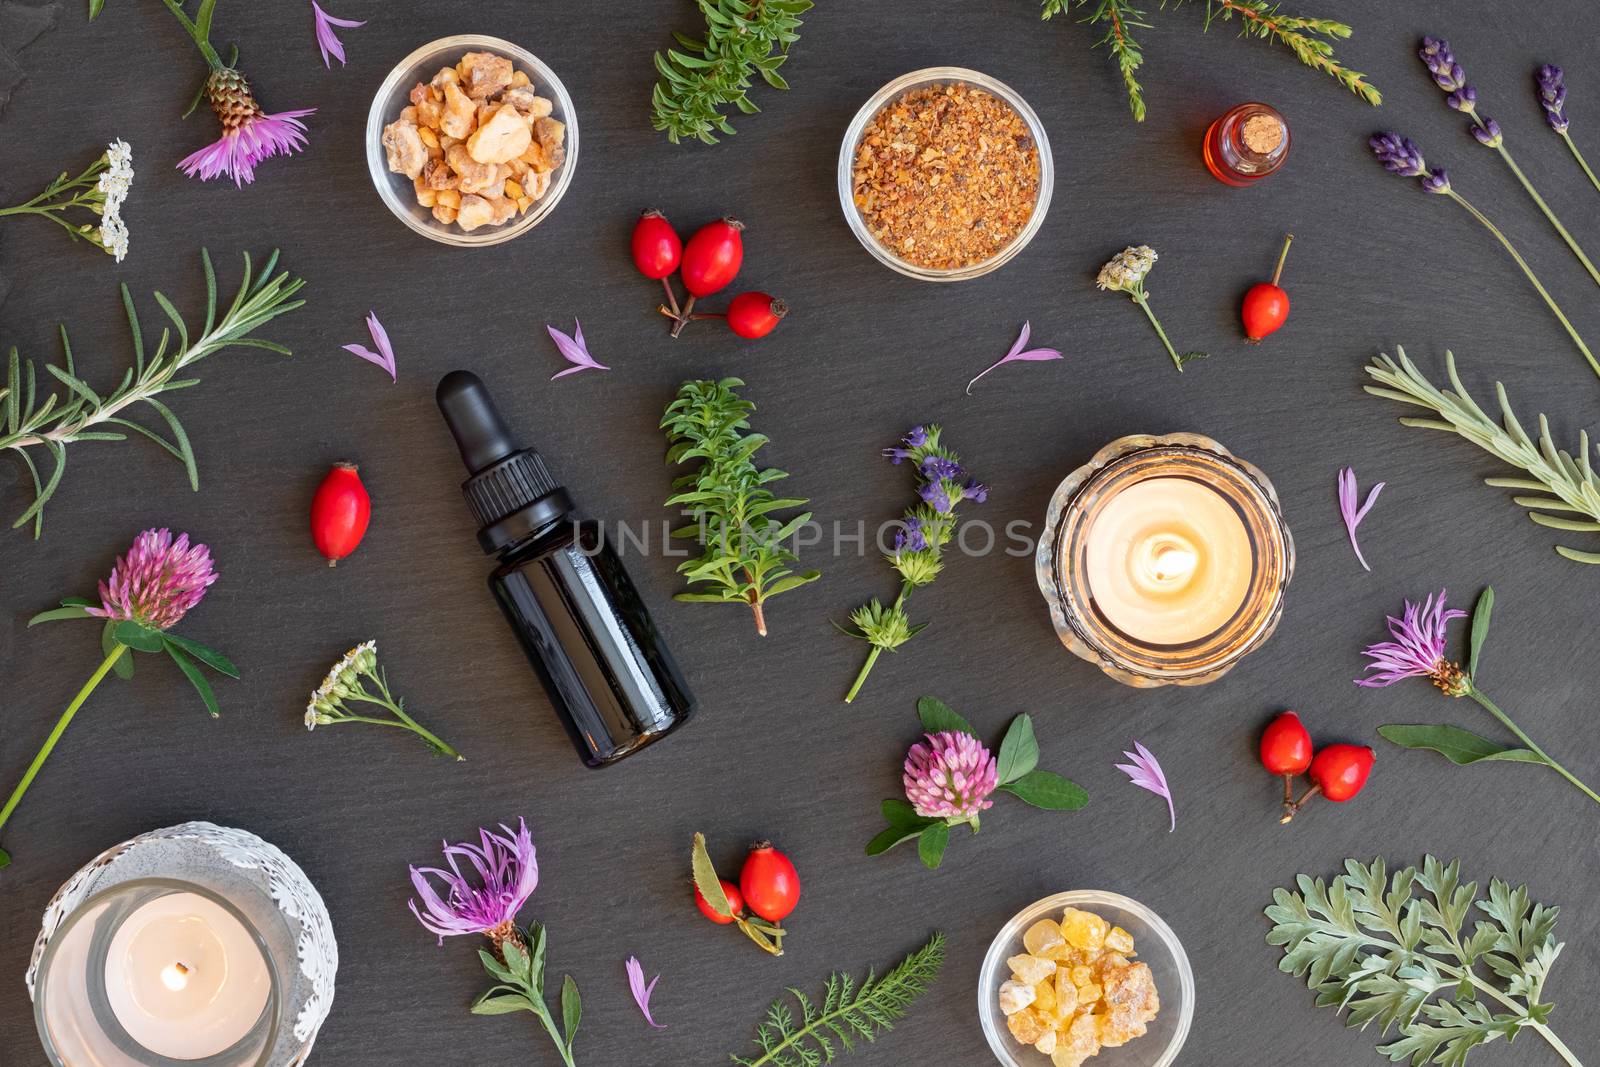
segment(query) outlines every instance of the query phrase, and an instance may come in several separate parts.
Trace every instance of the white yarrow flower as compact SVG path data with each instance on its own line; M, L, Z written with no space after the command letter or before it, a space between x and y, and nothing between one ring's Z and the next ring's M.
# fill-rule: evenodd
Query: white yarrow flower
M1100 289L1130 292L1139 287L1159 257L1154 249L1146 245L1128 247L1115 256L1102 267L1097 278L1097 285Z

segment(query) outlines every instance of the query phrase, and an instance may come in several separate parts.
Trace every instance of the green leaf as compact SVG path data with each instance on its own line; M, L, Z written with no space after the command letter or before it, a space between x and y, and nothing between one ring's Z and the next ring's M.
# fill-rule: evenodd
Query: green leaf
M1029 804L1042 809L1066 811L1080 809L1088 803L1088 796L1084 788L1050 771L1035 770L1012 782L999 787Z
M194 641L169 632L162 633L163 641L169 645L175 645L210 668L233 679L239 678L239 671L232 662L220 653Z
M507 1014L518 1011L531 1011L535 1010L525 996L515 993L490 997L476 1001L471 1007L471 1014L487 1016Z
M116 640L136 650L147 652L160 652L164 646L161 632L147 627L131 620L122 620L117 622L112 634Z
M916 813L913 805L904 799L890 798L881 802L880 809L885 819L893 826L921 826L932 820Z
M733 911L707 852L704 835L698 832L694 834L692 849L692 872L694 882L701 895L711 908L718 914L725 917L733 917Z
M101 641L103 655L109 657L118 643L115 637L115 629L118 624L116 620L107 620L102 630ZM131 655L123 654L117 658L113 666L113 670L116 675L124 680L131 679L134 674L134 659Z
M1453 763L1464 766L1479 762L1496 760L1545 764L1544 758L1525 748L1504 746L1463 729L1448 725L1430 725L1392 724L1379 727L1379 733L1388 740L1404 748L1433 751L1443 755Z
M1004 785L1018 780L1036 768L1040 752L1030 716L1025 713L1018 715L1012 722L1001 744L997 762L998 784Z
M105 0L88 0L88 16L90 20L95 19L101 12L104 6Z
M873 856L885 853L903 842L920 836L926 828L936 820L921 820L913 825L892 825L881 831L870 840L866 847L866 855Z
M198 491L199 483L197 464L189 439L181 424L170 408L150 396L145 402L163 418L173 435L173 443L185 468L193 491Z
M31 627L40 623L69 619L92 618L83 606L71 605L48 610L35 615L28 620L27 627Z
M505 967L511 974L515 982L519 984L528 984L531 961L530 953L523 947L510 940L501 941L500 948L504 958Z
M483 949L479 949L478 954L485 971L501 982L513 982L518 981L518 976L513 973L491 953Z
M96 606L97 602L88 598L78 597L65 597L60 599L59 604L64 607L71 606L89 607Z
M565 1042L570 1052L581 1020L581 1001L577 985L571 975L565 975L561 995L561 1005Z
M932 696L924 696L918 699L917 708L924 730L928 733L955 732L976 736L975 732L968 722L942 702Z
M1494 602L1494 592L1492 586L1486 586L1480 595L1474 609L1471 621L1467 674L1471 680L1475 681L1478 675L1480 652L1488 631Z
M535 922L528 929L528 941L530 946L526 968L528 983L535 997L541 998L542 1002L546 961L548 946L547 931L541 923Z
M212 688L195 662L175 645L166 645L166 651L190 681L200 696L209 714L214 718L220 717L220 712Z
M949 840L950 829L947 823L939 821L928 826L920 832L918 844L918 853L922 863L929 869L937 869L940 865Z

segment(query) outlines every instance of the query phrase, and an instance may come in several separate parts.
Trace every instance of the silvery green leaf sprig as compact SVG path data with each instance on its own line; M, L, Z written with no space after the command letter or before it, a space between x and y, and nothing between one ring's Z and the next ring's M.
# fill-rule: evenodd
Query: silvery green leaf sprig
M139 322L127 285L121 285L121 296L131 331L134 360L114 389L103 395L77 374L66 326L61 326L62 364L38 364L67 390L57 393L32 361L22 361L15 346L11 348L0 393L0 452L12 452L24 463L33 484L34 500L13 523L14 529L32 521L36 540L42 532L42 509L62 482L69 445L85 441L121 441L129 430L153 441L184 463L192 489L199 489L197 464L189 438L174 412L158 396L198 384L198 378L180 376L202 359L230 346L253 347L289 356L289 348L252 335L253 331L305 302L293 298L305 283L283 272L273 275L279 255L274 249L259 275L253 275L249 254L244 255L244 274L232 303L218 316L215 273L208 252L201 250L208 301L205 322L198 334L191 338L188 326L167 297L156 291L154 298L173 324L163 330L155 350L147 355ZM133 413L145 409L153 412L165 426L166 433L134 420ZM33 454L47 454L53 466L43 476Z
M1400 418L1403 425L1453 432L1532 477L1526 478L1493 477L1484 480L1487 485L1521 491L1512 501L1530 510L1529 517L1541 526L1569 532L1600 533L1600 480L1591 464L1589 434L1580 430L1577 449L1571 455L1555 446L1545 414L1538 415L1538 440L1531 438L1512 411L1504 386L1497 380L1495 390L1500 409L1499 423L1484 411L1470 395L1458 375L1452 352L1445 353L1450 390L1438 390L1405 354L1403 348L1397 347L1397 360L1381 353L1365 370L1378 384L1363 387L1370 394L1430 410L1437 418ZM1600 565L1600 553L1558 545L1555 550L1566 559Z
M1376 1049L1394 1063L1462 1065L1472 1049L1503 1037L1509 1042L1526 1029L1540 1035L1569 1067L1582 1065L1548 1025L1555 1005L1543 999L1544 985L1563 946L1552 934L1559 909L1530 901L1526 886L1513 887L1498 878L1490 882L1486 899L1478 900L1478 883L1461 881L1459 860L1445 864L1429 854L1420 871L1410 866L1390 875L1381 857L1368 865L1348 858L1344 873L1328 881L1299 874L1294 889L1277 888L1265 915L1274 923L1266 942L1285 949L1279 970L1305 978L1319 1005L1347 1011L1346 1024L1361 1029L1376 1021L1383 1036L1395 1029L1398 1038Z
M673 35L679 46L654 55L654 63L660 76L652 95L654 129L665 131L673 144L690 137L711 145L719 141L717 134L735 133L722 111L731 106L748 116L761 110L746 95L756 73L773 89L789 88L778 70L786 60L789 47L798 39L799 17L813 7L813 0L696 0L707 25L704 38L677 33Z

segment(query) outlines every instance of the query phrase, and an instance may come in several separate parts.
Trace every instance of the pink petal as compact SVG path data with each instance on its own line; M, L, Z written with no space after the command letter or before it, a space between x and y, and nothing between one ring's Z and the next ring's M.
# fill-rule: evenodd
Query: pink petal
M1013 361L1045 361L1063 358L1061 351L1049 348L1023 349L1031 336L1031 323L1026 320L1016 341L1005 356L981 372L969 382L966 391L969 395L973 384L1000 366Z
M563 356L572 366L553 375L551 381L585 369L610 370L610 368L596 361L587 350L581 327L581 322L575 320L575 336L570 336L554 327L547 324L547 331Z
M374 311L369 311L367 322L370 333L385 361L382 365L391 373L391 378L395 378L397 368L394 350L387 332Z
M655 987L660 978L659 974L646 985L644 979L642 966L636 958L630 956L625 965L629 980L630 990L636 1003L650 1026L657 1029L664 1029L666 1025L655 1022L651 1013L649 1003Z

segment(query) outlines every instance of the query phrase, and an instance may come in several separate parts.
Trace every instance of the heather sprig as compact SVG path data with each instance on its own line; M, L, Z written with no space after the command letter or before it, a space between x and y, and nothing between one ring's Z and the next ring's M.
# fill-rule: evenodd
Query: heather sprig
M64 171L32 199L10 207L0 208L0 218L30 214L47 219L62 227L73 240L86 240L121 262L129 249L129 231L121 215L121 208L130 190L134 175L130 146L120 139L110 143L105 151L75 178ZM99 218L97 222L75 222L68 219L67 212L79 209Z
M775 513L805 505L805 498L778 498L765 486L788 475L777 468L756 468L753 455L769 441L765 435L749 432L748 416L756 406L736 393L743 380L731 378L685 382L659 423L668 438L667 463L699 463L693 471L675 478L665 506L685 508L693 522L673 532L675 538L695 537L704 548L702 555L677 566L690 587L710 587L710 592L680 592L675 598L682 601L744 604L751 610L758 634L767 635L764 607L767 599L818 579L818 570L795 572L791 566L799 559L786 543L812 518L808 511L781 522Z
M1447 94L1447 102L1450 107L1469 116L1472 122L1469 130L1481 144L1495 150L1565 243L1582 264L1596 284L1600 284L1600 272L1533 186L1504 145L1503 132L1498 122L1478 111L1476 89L1467 82L1464 70L1455 58L1447 40L1430 36L1423 38L1418 54L1439 88Z
M735 133L724 112L730 106L747 115L761 110L746 95L757 73L773 89L788 89L788 84L778 72L788 57L789 48L798 38L800 16L812 8L813 0L696 0L707 26L702 38L673 33L679 46L654 55L654 63L660 77L652 92L653 128L666 132L672 144L691 137L711 145L719 141L717 134Z
M964 825L979 833L981 814L993 806L992 796L997 790L1009 793L1029 804L1045 810L1076 810L1088 803L1087 793L1076 784L1056 774L1036 769L1040 754L1031 716L1022 713L1013 719L995 757L966 720L936 698L924 696L917 703L925 739L911 745L903 764L902 782L905 799L885 799L880 808L889 825L866 845L867 856L879 855L915 837L920 859L929 870L939 868L953 828Z
M212 718L220 714L212 689L200 668L201 664L234 679L238 671L225 656L199 643L170 632L200 602L217 577L208 548L202 544L191 545L188 535L163 528L142 531L99 587L99 605L86 598L62 598L60 606L31 617L27 626L53 621L88 618L104 620L101 636L102 662L65 709L44 744L0 812L0 829L4 826L83 704L110 672L129 679L133 673L132 661L124 655L130 650L168 655L198 692ZM9 854L0 848L0 869L11 863Z
M1369 145L1379 162L1390 172L1403 177L1416 177L1425 192L1446 197L1458 204L1490 232L1511 256L1560 322L1596 375L1600 377L1600 363L1555 300L1505 234L1486 216L1454 190L1447 171L1443 168L1428 169L1415 141L1392 132L1381 132L1369 138Z
M258 277L253 278L248 252L239 291L219 319L217 312L215 275L208 253L202 250L208 309L202 330L191 339L188 326L168 299L158 291L153 297L174 325L164 329L155 351L147 356L139 321L126 284L120 290L132 337L133 363L113 390L103 395L77 374L65 326L61 326L62 365L41 364L47 378L32 361L21 361L16 348L11 348L5 376L0 382L0 452L10 451L20 459L32 480L34 500L13 523L14 528L33 522L35 539L42 533L43 508L61 483L69 445L82 441L125 441L128 430L152 440L184 463L192 489L198 489L198 469L190 440L174 412L158 396L198 384L198 379L183 374L202 359L230 346L257 348L288 355L290 349L250 334L276 317L301 306L305 301L293 299L304 283L284 273L272 275L279 255L274 250ZM168 431L166 435L130 417L142 406L157 415ZM33 455L46 454L54 466L43 478ZM52 377L67 387L65 394L43 389Z
M1547 64L1538 68L1535 73L1535 81L1540 104L1550 127L1566 144L1575 160L1594 186L1600 191L1600 179L1589 165L1569 133L1570 120L1565 111L1566 89L1564 82L1564 73L1561 68Z
M1482 647L1487 634L1495 599L1492 587L1485 587L1473 611L1465 666L1448 659L1445 648L1449 623L1467 616L1465 611L1446 609L1446 590L1419 603L1405 602L1403 616L1386 618L1391 639L1368 646L1362 654L1369 659L1368 673L1354 683L1365 688L1385 688L1410 678L1427 678L1445 697L1470 697L1503 725L1525 747L1507 746L1452 725L1391 724L1379 727L1380 735L1402 747L1435 751L1459 766L1486 761L1505 761L1540 764L1557 773L1599 805L1600 796L1545 752L1477 686Z
M850 615L854 630L841 628L849 635L865 640L873 647L844 700L852 703L883 650L895 651L928 624L911 625L904 606L912 591L934 581L943 568L942 551L954 535L957 523L956 506L966 499L980 504L987 499L989 489L968 476L956 453L942 446L940 426L914 426L896 446L884 450L884 455L896 464L908 463L915 473L919 502L906 510L892 550L884 557L903 581L898 596L887 608L876 597Z

